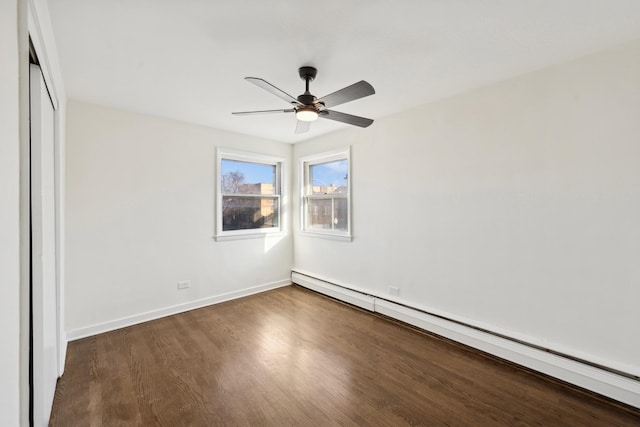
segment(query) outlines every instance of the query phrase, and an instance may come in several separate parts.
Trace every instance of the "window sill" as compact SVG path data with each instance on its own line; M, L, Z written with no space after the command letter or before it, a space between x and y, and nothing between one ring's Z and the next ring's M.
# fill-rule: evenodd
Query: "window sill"
M352 241L352 235L337 234L327 233L308 231L301 231L298 233L302 236L304 236L316 238L320 238L339 241L350 242Z
M279 232L259 233L246 233L240 234L218 235L212 237L217 242L231 241L236 240L259 239L276 238L280 238L285 237L287 233L283 231L277 231Z

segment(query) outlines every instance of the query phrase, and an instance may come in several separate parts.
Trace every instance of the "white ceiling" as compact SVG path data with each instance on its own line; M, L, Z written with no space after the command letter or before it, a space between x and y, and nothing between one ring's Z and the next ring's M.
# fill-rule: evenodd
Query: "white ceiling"
M310 92L319 97L363 79L374 85L377 94L335 108L335 110L376 119L435 100L636 39L640 39L640 0L318 0L49 0L49 8L68 97L285 142L295 142L352 127L327 120L317 120L308 134L294 135L295 117L290 114L255 116L231 116L232 111L289 108L284 101L243 80L244 76L261 77L295 97L305 90L296 70L302 65L313 65L319 70ZM375 124L359 132L372 132Z

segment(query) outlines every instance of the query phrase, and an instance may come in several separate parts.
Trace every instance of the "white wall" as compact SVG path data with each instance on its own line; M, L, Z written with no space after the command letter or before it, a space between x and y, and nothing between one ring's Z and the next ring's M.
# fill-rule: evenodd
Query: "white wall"
M294 158L352 144L353 225L354 239L349 243L295 235L294 265L296 269L514 337L640 376L640 369L640 221L640 41L526 75L377 121L368 130L355 129L295 145ZM400 298L388 295L387 286L400 286Z
M20 350L20 220L20 91L20 74L19 31L26 30L26 20L20 24L24 27L19 29L18 1L2 1L0 5L0 80L0 127L1 131L0 144L0 326L0 340L2 347L0 354L0 425L13 426L20 424L20 375L21 371Z
M292 263L292 245L290 233L284 237L214 242L215 152L217 146L285 157L290 165L291 145L227 133L197 126L69 100L67 110L67 195L67 245L66 324L71 338L102 330L93 326L108 323L102 329L129 323L128 317L150 312L162 315L170 308L231 293L241 292L256 286L287 283L290 279L290 267ZM191 280L190 289L177 290L177 281Z

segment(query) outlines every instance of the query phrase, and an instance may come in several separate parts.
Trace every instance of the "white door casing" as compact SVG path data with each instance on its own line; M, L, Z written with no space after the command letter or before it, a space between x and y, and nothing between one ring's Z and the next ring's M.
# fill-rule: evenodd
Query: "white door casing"
M33 414L34 426L48 425L59 370L58 355L58 346L57 261L56 257L57 241L56 229L55 152L55 128L54 109L40 69L37 65L30 65L30 92L31 204L31 220L32 304L31 309L32 313L33 401Z

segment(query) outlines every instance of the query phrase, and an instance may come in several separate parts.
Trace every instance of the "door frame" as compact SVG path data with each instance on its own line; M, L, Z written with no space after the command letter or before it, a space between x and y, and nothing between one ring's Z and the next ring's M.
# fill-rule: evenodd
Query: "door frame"
M27 0L19 10L26 28L19 39L22 46L20 73L21 87L28 92L21 95L21 103L27 103L25 107L21 107L21 131L25 137L21 137L20 159L20 204L21 208L20 219L20 275L20 309L21 313L20 332L20 406L21 422L28 426L31 410L29 374L30 370L30 285L31 281L30 262L31 247L30 240L30 167L29 150L30 142L28 118L29 59L31 52L37 57L54 109L54 144L55 192L56 282L57 317L56 322L58 357L57 369L59 377L63 374L66 356L67 340L64 321L65 281L65 155L65 126L66 98L48 9L46 0Z
M54 39L48 18L48 10L43 10L42 3L31 0L28 3L28 31L31 48L37 56L44 80L48 90L54 110L54 138L55 196L56 222L55 226L56 234L56 283L58 311L57 327L59 355L58 356L58 376L63 375L66 356L67 341L64 323L65 255L65 131L64 125L65 113L64 89L59 72L59 65L55 53ZM39 16L46 16L46 20L41 20Z

